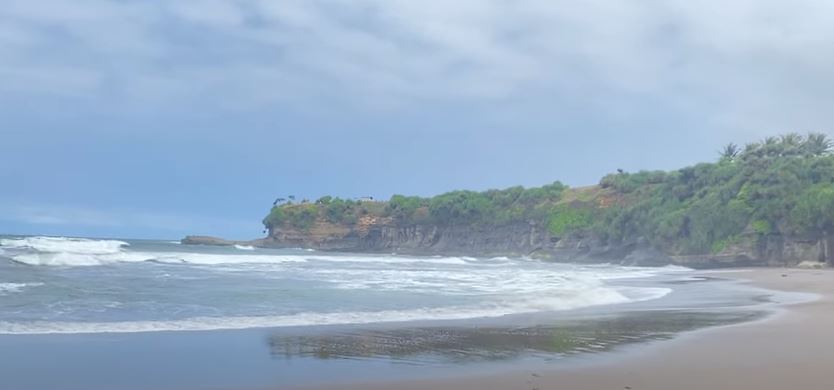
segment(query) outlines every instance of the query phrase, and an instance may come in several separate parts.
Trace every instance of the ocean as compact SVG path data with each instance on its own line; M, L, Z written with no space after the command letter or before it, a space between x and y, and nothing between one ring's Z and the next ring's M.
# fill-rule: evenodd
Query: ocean
M14 389L187 389L251 388L305 384L333 380L364 380L392 376L455 374L490 367L494 369L532 360L548 365L582 353L601 352L640 342L669 338L681 331L751 320L762 315L761 305L773 295L720 277L704 277L684 267L655 268L554 263L525 258L422 257L387 254L324 253L300 249L263 249L244 246L228 247L189 246L170 241L22 236L1 236L0 249L0 377ZM49 376L32 375L36 369L53 373Z

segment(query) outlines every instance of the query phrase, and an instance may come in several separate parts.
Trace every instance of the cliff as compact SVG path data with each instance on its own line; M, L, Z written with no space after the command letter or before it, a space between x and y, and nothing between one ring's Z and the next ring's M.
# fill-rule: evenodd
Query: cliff
M579 234L562 237L551 234L547 228L534 222L509 224L500 226L440 226L431 224L401 225L391 218L366 217L355 225L334 224L321 219L308 229L300 229L289 227L271 229L267 238L256 244L267 247L301 247L327 251L410 254L417 255L518 256L527 256L561 262L592 263L615 263L627 265L656 266L671 264L695 268L713 268L747 266L795 266L806 261L834 263L834 236L820 237L787 237L776 235L761 237L752 233L717 253L685 255L656 248L643 238L611 244L592 234Z
M602 178L598 185L574 189L558 182L535 188L514 187L483 191L454 191L431 197L393 195L388 201L354 200L325 196L315 201L278 198L263 222L269 233L266 238L249 244L274 247L303 247L321 250L399 253L403 254L492 256L509 255L531 256L569 262L608 262L642 265L678 264L693 267L758 266L793 266L807 261L816 264L834 263L834 156L831 152L832 143L825 134L788 134L745 145L743 149L731 143L724 148L717 162L702 163L672 171L644 171L629 173L619 170ZM190 238L183 242L223 245L224 241L207 238Z
M512 254L517 255L533 254L546 246L550 237L546 230L533 223L516 223L499 226L454 225L446 226L427 224L401 225L391 218L366 216L354 226L335 224L321 220L308 229L300 229L289 227L273 228L264 244L269 246L290 247L304 247L322 250L362 252L381 252L407 254L436 255L461 255L480 256Z

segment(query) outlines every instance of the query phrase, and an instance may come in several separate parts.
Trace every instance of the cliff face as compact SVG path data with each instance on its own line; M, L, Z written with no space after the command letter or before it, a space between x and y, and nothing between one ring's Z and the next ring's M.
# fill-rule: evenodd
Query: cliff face
M364 217L355 226L348 226L319 221L309 229L277 228L271 229L265 245L280 247L302 247L322 250L345 251L382 252L409 254L422 254L496 255L501 254L526 255L542 250L550 243L550 235L543 229L535 224L519 223L496 227L486 227L474 226L400 225L390 218Z
M788 237L780 235L771 235L760 237L752 235L745 237L735 244L716 254L710 254L679 256L671 256L674 263L696 268L710 268L740 266L795 266L805 262L816 262L830 266L834 264L834 254L832 245L834 237L830 235L817 237Z
M617 263L631 265L658 265L673 264L696 268L708 268L742 266L794 266L805 261L834 263L834 236L814 237L786 237L777 235L763 236L752 234L743 237L720 252L714 254L682 255L654 248L642 239L623 243L609 244L589 234L564 237L553 236L546 228L535 223L516 223L498 226L458 225L442 226L427 224L401 225L391 218L365 216L355 225L335 224L320 220L308 229L296 229L289 227L271 229L268 237L257 244L272 247L301 247L329 251L393 253L418 255L529 256L565 262L592 263Z

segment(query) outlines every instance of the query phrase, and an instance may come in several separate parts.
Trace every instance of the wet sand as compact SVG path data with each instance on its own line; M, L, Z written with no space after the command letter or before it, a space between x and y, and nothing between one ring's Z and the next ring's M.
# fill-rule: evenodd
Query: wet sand
M533 367L495 374L477 375L438 379L404 380L388 382L331 385L307 388L312 389L333 388L363 390L401 389L405 390L434 389L486 390L493 389L537 389L594 390L613 389L654 390L722 389L743 390L747 389L768 390L829 390L834 388L834 270L791 270L770 268L744 271L727 275L749 280L755 285L775 290L814 293L821 297L810 302L781 306L775 314L764 320L686 333L671 340L659 342L609 354L593 356L587 360L551 368Z

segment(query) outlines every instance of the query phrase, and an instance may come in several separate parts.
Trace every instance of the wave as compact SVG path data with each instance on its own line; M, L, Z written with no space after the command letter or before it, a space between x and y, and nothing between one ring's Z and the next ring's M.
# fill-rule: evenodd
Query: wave
M265 254L214 254L194 252L151 252L131 251L127 242L115 240L100 240L60 237L27 237L0 240L0 246L7 250L6 256L19 263L37 266L94 266L121 263L151 262L166 263L179 263L201 265L240 264L273 264L311 262L395 263L426 263L462 265L476 259L454 257L427 258L371 255L362 256L302 254L275 255ZM235 245L236 249L243 251L255 251L253 246Z
M24 288L31 287L35 287L43 285L43 283L33 282L35 283L0 283L0 295L5 295L9 293L16 293L21 292Z
M60 252L56 253L49 252L24 253L11 256L12 260L21 263L36 266L95 266L124 263L148 262L203 265L246 264L272 264L318 262L389 263L420 263L462 265L470 263L458 257L437 258L418 258L386 256L324 256L302 255L271 255L211 254L188 252L125 252L95 254L87 253Z
M663 288L648 288L639 299L631 299L613 289L601 288L588 291L572 299L557 298L516 301L511 304L484 305L476 308L463 307L425 308L420 309L350 312L321 313L309 312L290 315L261 316L209 317L197 317L179 320L104 322L62 322L42 321L20 322L0 321L0 334L64 334L87 333L126 333L172 331L199 331L302 326L314 326L426 321L459 320L481 318L492 318L515 314L568 310L584 307L633 302L639 300L658 299L672 290Z
M31 237L7 239L0 239L0 246L10 249L27 249L41 252L56 253L91 254L109 254L120 253L123 247L130 246L125 242L117 240L97 240L77 238L61 237L48 237L38 236L36 237Z

